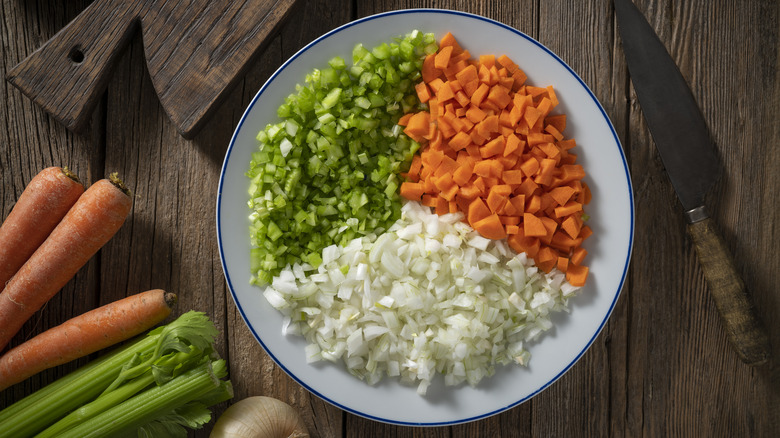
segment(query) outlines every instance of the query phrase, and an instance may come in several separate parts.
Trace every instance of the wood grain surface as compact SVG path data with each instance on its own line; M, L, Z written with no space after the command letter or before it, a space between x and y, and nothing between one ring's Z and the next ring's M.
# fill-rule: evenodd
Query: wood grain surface
M776 283L780 269L780 207L775 189L780 185L780 88L780 7L777 1L640 0L636 2L680 66L709 125L722 165L719 181L708 197L708 206L768 332L773 347L770 362L758 368L745 365L730 346L686 229L685 219L648 132L628 75L610 1L536 0L363 1L303 0L197 136L184 140L161 107L144 62L142 41L138 34L130 41L84 131L73 134L7 83L0 90L0 213L4 219L27 183L42 167L65 164L89 184L116 170L135 194L132 213L118 234L14 337L13 345L96 306L154 287L178 293L177 315L191 309L207 311L222 333L217 349L228 359L237 400L252 395L270 395L288 402L301 412L314 437L477 437L640 436L775 437L780 429L780 295ZM281 63L314 38L348 21L382 11L412 7L437 7L477 13L512 26L543 43L563 59L595 93L616 128L629 161L636 203L635 241L626 286L608 323L586 354L560 380L528 402L490 418L452 427L420 428L386 425L348 414L315 397L285 375L258 346L230 299L220 264L215 227L216 192L222 160L234 128L253 95ZM37 49L89 5L88 1L3 0L0 9L0 69L2 74ZM0 393L0 409L86 363L92 356L39 374ZM213 422L190 436L207 436ZM214 409L217 416L225 409L226 402Z
M139 28L142 35L144 60L162 107L184 138L192 139L199 130L276 32L298 0L250 0L223 2L204 0L175 1L171 0L96 0L47 42L8 71L7 79L46 111L70 129L79 133L87 122L113 73L117 58L122 54L129 40Z

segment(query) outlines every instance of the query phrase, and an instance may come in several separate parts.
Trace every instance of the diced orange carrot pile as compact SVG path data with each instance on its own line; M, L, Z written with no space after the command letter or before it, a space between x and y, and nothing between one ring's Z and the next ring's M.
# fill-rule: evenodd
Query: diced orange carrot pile
M571 150L577 143L563 137L567 116L550 114L559 103L553 87L537 87L526 84L526 74L507 56L484 55L475 60L449 33L441 39L439 51L425 58L422 74L424 80L416 86L419 99L429 104L429 110L405 115L399 123L405 127L404 132L423 146L420 154L415 156L401 188L401 196L434 208L438 214L463 211L468 223L484 237L495 239L507 238L509 244L516 252L526 252L544 272L550 272L555 267L566 273L567 279L573 285L584 285L589 270L582 263L587 251L580 245L593 231L583 223L583 206L591 200L590 190L582 180L586 174Z

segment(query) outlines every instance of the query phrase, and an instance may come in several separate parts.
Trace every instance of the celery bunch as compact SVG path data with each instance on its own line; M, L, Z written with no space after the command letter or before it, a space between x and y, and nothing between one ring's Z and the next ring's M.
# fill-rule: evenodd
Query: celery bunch
M232 398L232 386L228 380L222 380L227 374L226 364L214 351L213 344L218 331L204 313L190 311L167 325L152 330L146 336L123 348L83 367L30 395L0 412L0 438L33 436L46 437L151 436L157 437L174 436L186 437L188 428L199 428L210 420L209 406Z

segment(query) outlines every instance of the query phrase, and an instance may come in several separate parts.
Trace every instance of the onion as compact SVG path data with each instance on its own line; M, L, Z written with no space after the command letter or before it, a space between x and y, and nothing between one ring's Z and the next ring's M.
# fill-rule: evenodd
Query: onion
M513 363L526 366L531 355L524 346L552 327L549 313L567 309L567 300L580 289L565 282L565 275L556 269L547 274L538 270L524 253L515 254L503 240L485 239L463 222L461 212L439 216L417 202L405 202L400 219L381 236L369 235L353 240L344 247L334 245L324 249L318 269L306 264L287 266L264 292L268 302L285 315L285 333L303 335L308 342L305 359L310 362L325 360L344 363L349 372L373 385L386 376L398 376L403 382L416 383L418 393L424 395L433 378L443 373L446 385L475 384L494 373L495 366Z
M309 436L305 423L299 413L289 405L277 399L263 396L252 396L244 399L230 406L219 418L215 424L210 435L211 438L305 438Z

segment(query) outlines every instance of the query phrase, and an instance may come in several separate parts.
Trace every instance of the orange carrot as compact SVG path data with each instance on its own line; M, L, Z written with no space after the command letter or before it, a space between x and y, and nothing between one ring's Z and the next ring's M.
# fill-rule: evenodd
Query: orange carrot
M423 184L419 183L411 182L402 182L400 189L400 195L408 199L420 200L424 192Z
M584 286L588 275L589 270L588 267L581 265L570 264L567 269L566 274L566 279L574 286Z
M507 236L505 229L497 214L494 213L486 217L477 221L473 225L474 229L476 230L485 237L492 239L501 239Z
M84 188L75 174L69 172L67 168L50 167L41 171L30 181L0 228L0 292L4 289L5 285L18 270L44 241L83 192Z
M441 40L439 52L427 56L423 66L423 82L416 87L424 99L427 90L432 90L427 111L421 111L405 119L406 133L421 144L419 172L409 172L407 180L418 185L402 187L402 197L423 201L441 214L459 210L465 213L465 221L485 237L496 239L507 238L510 247L533 258L538 267L547 272L556 267L567 272L572 265L579 265L584 255L581 244L593 231L582 222L583 206L590 201L591 192L583 180L585 173L572 150L576 145L574 139L565 139L566 115L553 113L560 102L552 86L541 87L525 84L527 77L520 67L507 56L483 55L475 59L448 32ZM576 267L570 277L582 282L588 274Z
M130 193L114 173L110 179L100 180L86 190L48 237L8 283L0 295L0 351L4 348L25 322L66 284L76 273L118 230L124 222L132 205Z
M44 332L5 353L0 359L0 391L42 371L71 361L116 344L144 332L163 320L171 313L171 306L176 302L176 295L159 289L155 289L127 297L82 314Z

